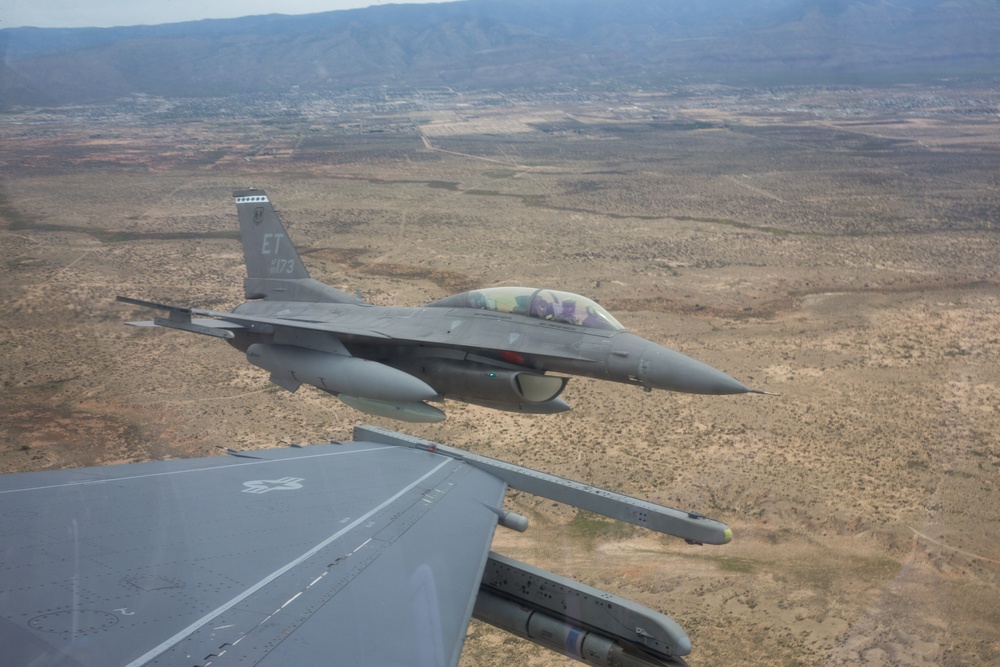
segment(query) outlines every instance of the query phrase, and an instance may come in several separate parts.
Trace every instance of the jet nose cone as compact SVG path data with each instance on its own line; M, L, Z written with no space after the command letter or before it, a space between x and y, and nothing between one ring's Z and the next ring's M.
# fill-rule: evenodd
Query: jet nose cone
M717 395L747 393L759 393L719 370L668 348L652 343L643 352L639 361L638 376L641 382L647 387L687 393Z

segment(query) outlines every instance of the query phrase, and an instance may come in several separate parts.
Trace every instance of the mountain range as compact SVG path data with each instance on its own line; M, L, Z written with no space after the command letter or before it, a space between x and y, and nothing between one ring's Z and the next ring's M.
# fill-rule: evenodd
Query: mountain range
M992 77L1000 73L1000 3L993 0L532 0L465 0L441 4L389 5L300 16L273 15L150 26L63 29L19 28L0 30L0 107L101 102L138 94L172 97L214 96L300 89L337 89L375 85L415 86L442 85L470 89L622 83L633 84L710 81L778 84L784 82L840 83L930 80L945 77Z

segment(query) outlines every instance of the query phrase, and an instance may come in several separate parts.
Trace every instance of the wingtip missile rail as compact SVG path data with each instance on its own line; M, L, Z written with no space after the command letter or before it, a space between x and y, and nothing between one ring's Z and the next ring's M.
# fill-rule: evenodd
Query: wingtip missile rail
M543 472L459 450L440 444L374 426L357 426L354 430L354 439L371 441L443 453L465 461L504 480L509 487L665 534L673 535L693 544L723 545L732 541L732 530L725 524L697 513L679 510Z

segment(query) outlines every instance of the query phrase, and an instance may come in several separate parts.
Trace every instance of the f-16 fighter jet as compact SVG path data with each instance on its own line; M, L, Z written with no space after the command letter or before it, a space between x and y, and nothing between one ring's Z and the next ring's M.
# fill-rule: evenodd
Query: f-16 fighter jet
M571 376L584 376L654 389L700 394L762 393L699 361L628 332L611 314L592 299L563 291L522 287L495 287L460 293L417 307L388 307L375 305L312 279L263 189L234 191L247 272L244 286L246 302L227 312L172 306L119 296L118 301L167 311L167 316L129 324L171 328L221 338L245 353L248 362L270 372L270 381L294 393L303 384L315 386L361 412L411 422L443 421L445 412L429 403L450 399L506 411L539 414L560 413L571 408L560 396Z

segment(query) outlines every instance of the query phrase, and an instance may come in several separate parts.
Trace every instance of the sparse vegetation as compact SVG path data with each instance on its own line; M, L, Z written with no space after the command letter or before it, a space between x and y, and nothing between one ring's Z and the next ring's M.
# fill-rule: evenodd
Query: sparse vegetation
M991 664L998 660L996 535L1000 417L1000 245L996 241L1000 147L995 123L965 114L966 99L997 106L995 89L735 89L692 86L672 93L512 92L506 105L421 111L421 132L361 132L367 112L357 96L310 101L309 113L231 119L212 100L26 111L1 117L0 323L4 330L0 369L0 464L5 471L220 453L220 446L248 449L349 438L353 424L372 422L724 520L735 530L732 545L697 547L518 493L507 502L533 522L525 535L498 531L496 550L632 598L672 615L693 636L692 664L848 665L890 652L896 664ZM415 305L478 285L515 284L558 287L597 298L633 331L683 351L777 396L706 397L668 394L574 378L563 396L575 409L568 414L533 418L449 402L441 425L407 425L370 418L319 392L278 390L235 349L202 337L125 328L122 321L150 316L112 300L116 294L227 310L242 300L243 262L230 193L249 184L268 188L314 276L377 303ZM562 664L562 660L476 625L462 664ZM414 127L409 114L381 111L375 128ZM665 110L680 120L671 126L650 119ZM904 105L931 96L935 105ZM529 126L544 114L543 131Z

